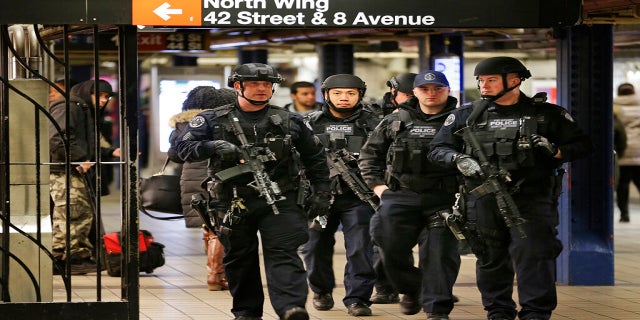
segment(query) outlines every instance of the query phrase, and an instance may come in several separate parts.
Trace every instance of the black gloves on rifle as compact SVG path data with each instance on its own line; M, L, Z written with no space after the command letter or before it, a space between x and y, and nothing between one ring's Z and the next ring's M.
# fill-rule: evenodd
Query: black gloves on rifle
M214 153L220 160L225 161L238 161L240 154L240 149L234 144L227 141L221 140L214 140L213 143Z
M549 141L546 137L536 134L532 134L530 138L531 141L534 147L536 148L546 155L547 155L551 157L555 156L558 152L558 147L554 144Z
M468 155L464 154L456 154L453 159L459 171L465 176L471 177L474 176L479 176L483 173L480 164L475 159Z
M307 215L310 221L318 216L323 216L327 215L330 207L333 201L333 198L330 192L322 191L316 191L307 199L305 204Z

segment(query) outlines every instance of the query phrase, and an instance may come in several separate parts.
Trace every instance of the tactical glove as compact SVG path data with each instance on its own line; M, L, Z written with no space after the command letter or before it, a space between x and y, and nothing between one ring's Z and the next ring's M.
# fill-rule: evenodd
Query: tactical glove
M329 192L321 191L317 191L308 198L306 202L306 209L309 220L312 220L319 216L326 216L333 201L333 197Z
M240 154L240 150L235 144L222 140L214 140L213 143L214 153L220 160L225 161L238 161Z
M541 151L545 154L551 157L555 156L558 152L558 147L554 144L549 141L546 137L536 134L532 134L530 138L531 141L534 147Z
M465 176L471 177L474 176L480 176L482 173L481 166L475 159L468 155L464 154L459 154L454 156L454 160L459 171Z

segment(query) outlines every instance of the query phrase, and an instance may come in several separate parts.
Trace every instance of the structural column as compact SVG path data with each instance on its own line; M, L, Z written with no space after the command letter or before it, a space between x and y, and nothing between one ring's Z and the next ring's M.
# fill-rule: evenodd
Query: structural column
M557 52L557 71L559 104L567 109L578 124L592 139L595 151L590 157L575 161L568 165L569 173L565 179L564 191L560 200L560 236L564 246L564 250L558 259L557 268L558 282L573 285L614 285L613 216L613 131L612 127L613 39L613 25L595 25L593 26L579 26L556 31L558 39Z
M268 50L262 49L255 50L238 50L238 56L239 64L252 63L260 63L267 64L268 56Z
M321 81L332 75L339 74L354 74L354 49L353 45L347 44L329 44L327 45L320 46L319 51L319 71L321 75Z

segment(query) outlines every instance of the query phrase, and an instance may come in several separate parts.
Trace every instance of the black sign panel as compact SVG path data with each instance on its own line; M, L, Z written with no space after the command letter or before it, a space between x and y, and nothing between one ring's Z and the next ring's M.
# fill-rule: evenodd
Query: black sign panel
M0 24L94 24L119 24L126 25L131 24L131 0L18 0L2 0L0 3Z

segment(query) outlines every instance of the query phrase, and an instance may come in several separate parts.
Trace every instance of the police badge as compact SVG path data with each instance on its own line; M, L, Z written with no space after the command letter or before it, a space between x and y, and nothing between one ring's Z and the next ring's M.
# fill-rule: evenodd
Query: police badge
M452 124L455 120L455 116L452 112L452 114L449 114L449 115L446 119L443 125L446 126L448 126Z

